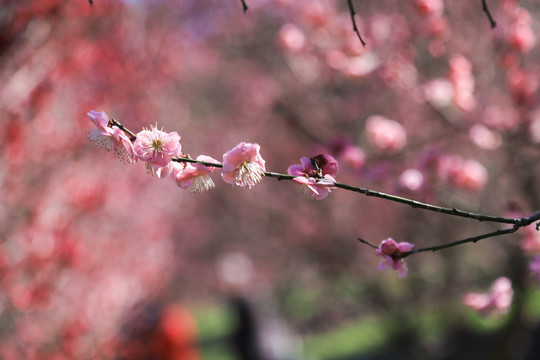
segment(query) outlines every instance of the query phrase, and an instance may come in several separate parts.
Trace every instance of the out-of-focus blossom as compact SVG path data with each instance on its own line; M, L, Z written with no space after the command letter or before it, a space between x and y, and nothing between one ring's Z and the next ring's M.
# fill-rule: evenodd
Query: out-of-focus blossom
M378 265L377 270L385 270L390 268L397 272L398 277L402 278L408 275L408 269L405 262L401 257L402 253L411 251L414 245L407 242L397 242L391 238L387 239L382 241L380 245L376 250L377 255L381 256L383 259Z
M450 71L448 76L454 87L454 103L461 109L466 112L470 112L476 108L476 100L473 94L475 84L475 80L472 74L472 65L469 60L462 55L456 54L451 57L450 62Z
M166 133L166 132L157 129L157 127L151 126L149 130L146 129L138 133L134 145L135 152L138 158L156 167L163 167L167 166L173 157L181 154L181 150L180 137L177 132Z
M523 54L529 52L534 46L536 42L536 37L531 27L532 17L529 11L520 7L516 7L512 14L514 20L506 32L506 40L511 47L518 52Z
M364 152L360 147L353 145L349 139L345 137L335 137L329 142L328 147L332 155L339 160L340 163L344 163L348 165L355 170L360 170L365 163L366 156Z
M335 177L338 171L338 162L331 156L327 154L320 154L311 158L304 157L300 158L301 164L290 165L287 170L288 175L297 176L292 180L300 185L297 191L311 195L312 199L320 200L326 198L331 191L331 187L335 184Z
M538 231L533 227L526 227L522 230L524 233L524 238L521 244L522 249L527 252L531 254L536 254L540 255L540 231Z
M505 277L500 277L494 281L488 293L470 293L464 296L463 301L465 305L477 311L483 315L498 314L498 315L507 313L511 305L513 297L513 290L512 285L509 279Z
M440 178L462 188L477 191L482 190L488 180L488 173L485 167L480 163L475 160L469 159L465 160L461 156L451 155L451 156L440 157L438 164L438 171Z
M109 118L105 112L99 112L92 110L86 114L89 118L96 127L96 128L92 130L88 137L89 140L98 144L108 151L113 151L118 158L129 162L135 162L136 158L133 144L125 133L117 127L109 127Z
M416 0L415 7L419 14L426 17L433 16L438 16L442 15L444 8L444 4L442 0Z
M529 137L533 143L540 143L540 111L534 114L529 126Z
M449 105L454 97L454 88L451 82L445 79L436 79L427 83L424 87L424 94L427 100L435 106L438 107L443 107Z
M502 143L502 139L500 134L496 132L491 130L485 126L480 124L474 124L469 130L469 137L474 144L483 149L489 150L493 150L498 148Z
M520 120L520 116L518 111L513 107L507 106L505 107L501 106L493 105L488 107L483 111L482 118L483 122L489 126L495 129L502 130L509 130L516 127Z
M507 82L508 88L513 97L517 102L522 103L528 102L529 100L533 99L538 89L539 84L536 76L532 73L526 71L522 69L510 69L507 73Z
M405 129L401 124L397 122L378 115L371 115L366 122L366 133L369 141L376 147L382 150L390 152L395 152L401 150L406 145L407 135Z
M242 142L223 155L223 166L221 175L224 181L230 184L250 189L262 180L265 170L265 161L260 154L260 145Z
M303 49L305 45L305 36L302 30L296 26L292 24L286 24L279 30L279 40L281 45L286 49L292 51L299 51Z
M398 182L399 187L404 190L412 192L415 192L421 189L424 184L424 176L420 170L414 169L406 169L400 176Z
M218 169L215 167L208 166L198 163L184 163L186 164L175 163L175 167L173 171L173 175L177 185L183 189L189 189L190 193L201 193L209 190L215 187L215 185L209 174ZM208 156L200 155L195 160L206 162L219 164L218 161Z
M529 270L536 274L540 280L540 255L539 257L538 255L534 257L529 266Z

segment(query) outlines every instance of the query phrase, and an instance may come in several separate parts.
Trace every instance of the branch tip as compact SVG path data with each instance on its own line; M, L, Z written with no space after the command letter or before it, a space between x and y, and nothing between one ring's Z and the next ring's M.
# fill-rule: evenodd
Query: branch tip
M352 0L348 0L347 2L348 2L349 11L351 16L352 26L353 24L353 30L356 34L360 41L363 47L367 46L366 45L365 41L364 41L359 32L355 18L356 12L352 3Z
M246 4L245 0L241 0L242 7L244 15L247 11L248 9L247 2Z
M490 25L492 29L496 27L497 25L491 14L487 5L486 0L482 0L482 9L486 14L490 23Z

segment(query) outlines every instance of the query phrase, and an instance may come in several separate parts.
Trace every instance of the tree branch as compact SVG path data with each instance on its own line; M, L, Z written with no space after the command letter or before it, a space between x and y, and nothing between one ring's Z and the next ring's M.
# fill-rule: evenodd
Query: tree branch
M365 41L364 41L359 32L356 22L355 17L356 13L354 7L352 3L352 0L347 0L350 14L351 15L351 19L353 26L353 30L357 35L362 45L365 47L366 45Z
M248 8L247 3L246 4L245 0L241 0L241 2L244 14L247 12Z
M404 253L406 257L411 254L426 251L435 251L469 242L475 242L482 239L515 232L520 228L531 224L536 221L540 221L540 212L527 217L519 218L511 218L488 215L464 211L456 208L448 208L421 202L406 198L381 192L336 182L334 182L334 187L363 194L367 196L376 197L386 200L395 202L430 211L458 217L473 219L479 221L508 224L515 225L511 228L497 231L462 240L449 244L414 250L408 253ZM185 157L174 157L171 161L180 162L199 163L209 167L222 168L222 164L195 160L186 155ZM297 176L266 171L263 176L275 178L279 181L284 180L292 180ZM136 135L113 118L108 126L116 126L130 136L131 141L136 140ZM365 240L359 239L363 243L374 246ZM536 227L540 226L540 222Z
M492 29L496 27L496 23L493 18L491 14L487 5L486 0L482 0L482 9L486 14L490 23L490 25Z

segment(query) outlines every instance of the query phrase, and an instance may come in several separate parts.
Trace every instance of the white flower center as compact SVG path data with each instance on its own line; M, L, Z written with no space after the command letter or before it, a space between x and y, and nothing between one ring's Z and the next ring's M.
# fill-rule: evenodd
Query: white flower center
M235 185L245 187L249 189L261 181L264 174L264 171L260 165L256 163L245 161L239 168L235 176Z

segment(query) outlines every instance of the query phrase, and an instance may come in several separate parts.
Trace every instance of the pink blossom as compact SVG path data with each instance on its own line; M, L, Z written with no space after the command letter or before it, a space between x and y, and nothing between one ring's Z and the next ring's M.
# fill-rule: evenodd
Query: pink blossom
M523 54L529 52L534 46L536 42L536 38L533 31L530 26L530 25L522 23L518 23L510 27L507 34L507 40L511 47L515 50Z
M478 191L484 187L488 180L489 175L485 167L480 163L475 160L469 159L465 160L461 156L455 155L449 155L451 156L440 157L438 165L438 171L439 175L442 179L450 182L460 187L471 190Z
M493 314L503 314L507 313L512 302L513 294L512 284L508 278L504 277L500 277L494 281L488 293L470 293L464 296L463 301L465 305L475 310L484 315Z
M250 189L259 182L261 181L265 171L265 162L260 154L260 146L256 144L241 142L232 149L224 154L223 159L222 177L225 182L234 185L243 187Z
M175 132L167 133L157 129L158 128L151 125L150 130L146 129L138 133L134 145L135 152L138 158L146 162L154 167L163 167L167 166L173 157L181 154L180 136Z
M475 80L472 74L472 64L468 59L461 55L457 54L452 56L450 60L450 69L449 78L454 87L454 103L461 109L466 112L469 112L475 109L477 104L473 94L475 84Z
M93 110L87 113L89 118L96 127L88 136L89 140L98 144L108 151L113 151L117 157L128 162L135 162L136 158L133 144L126 134L118 128L109 126L109 119L106 113L102 111L98 112Z
M536 231L533 227L525 227L523 230L525 236L521 244L522 249L530 254L536 254L540 255L540 231Z
M401 189L406 190L411 192L415 192L421 189L424 184L424 176L421 171L411 168L405 170L399 177L398 183Z
M416 10L418 11L420 15L428 17L431 16L438 16L442 15L444 8L444 4L442 0L416 0L415 5Z
M405 129L401 124L397 122L378 115L373 115L368 118L366 122L366 133L369 140L374 146L382 150L393 152L399 151L405 146L407 137Z
M540 280L540 256L536 255L538 256L535 256L529 266L529 270L536 274L539 278Z
M325 154L320 154L310 159L306 157L300 158L301 164L290 165L287 170L288 175L297 176L292 180L299 184L297 191L311 195L313 199L320 200L326 198L331 191L331 187L335 184L335 177L338 171L338 163L332 156Z
M474 144L483 149L489 150L493 150L499 147L502 143L502 138L499 133L491 130L487 127L481 124L474 124L469 130L469 137Z
M213 181L208 175L213 172L218 169L217 168L198 163L184 163L186 164L175 163L174 174L174 178L178 186L184 189L189 189L190 193L199 193L210 190L216 186ZM195 160L206 162L219 164L218 161L208 156L200 155Z
M302 30L296 26L292 24L286 24L279 30L279 39L281 44L285 49L293 51L300 51L305 45L305 36Z
M378 264L377 270L385 270L391 268L396 271L399 278L405 277L408 273L408 269L405 262L401 257L402 253L411 251L414 245L407 242L402 242L398 243L391 238L382 241L380 245L376 250L377 255L381 256L384 259Z

